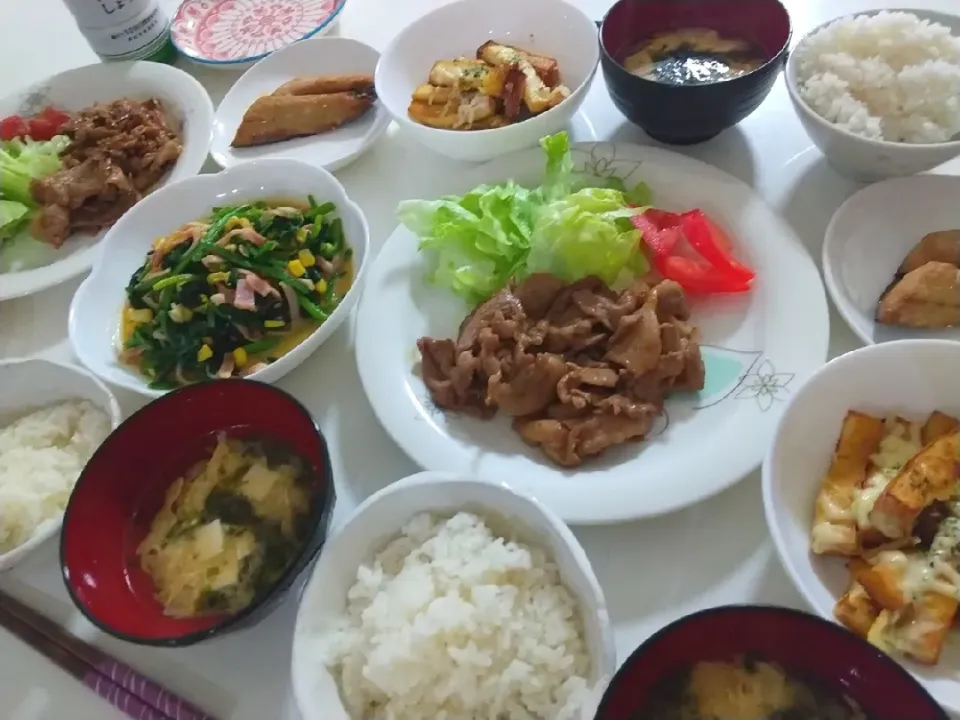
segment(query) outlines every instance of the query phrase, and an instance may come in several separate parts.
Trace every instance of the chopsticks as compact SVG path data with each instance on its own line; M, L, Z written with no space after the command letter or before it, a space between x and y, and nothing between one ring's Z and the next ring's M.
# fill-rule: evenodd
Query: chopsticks
M183 700L127 665L114 659L102 651L69 634L55 623L6 594L0 591L0 625L25 642L128 716L137 720L216 720L215 718Z

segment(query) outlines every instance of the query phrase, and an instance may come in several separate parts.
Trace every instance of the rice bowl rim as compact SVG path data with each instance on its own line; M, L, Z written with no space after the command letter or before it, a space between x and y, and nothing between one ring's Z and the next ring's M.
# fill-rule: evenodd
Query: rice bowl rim
M291 682L295 703L302 717L309 720L319 716L311 710L313 697L307 693L307 678L327 669L310 666L302 660L300 647L306 638L316 634L303 629L308 611L308 596L322 594L326 573L336 570L337 561L330 558L338 555L348 529L363 522L370 509L398 495L421 487L470 486L484 489L500 497L494 502L478 493L474 499L464 499L461 510L451 510L430 502L404 517L392 527L379 529L374 540L364 548L363 561L367 561L400 533L405 525L417 515L424 513L474 512L484 516L509 515L511 510L526 505L539 519L537 525L523 520L522 530L535 538L532 543L525 536L518 539L544 551L547 560L555 564L562 584L570 593L580 613L584 633L585 651L590 658L591 668L587 693L596 704L617 669L616 648L606 598L586 552L569 527L551 510L532 495L520 491L505 481L495 483L477 479L468 475L437 471L421 471L389 484L371 495L358 505L351 515L332 530L322 551L300 591L292 641L291 666ZM556 553L538 539L550 534L571 553L572 563L561 565ZM583 598L575 593L568 579L572 572L579 572L590 595ZM600 653L593 653L588 642L588 627L594 628L600 640ZM585 718L594 708L585 706L580 710ZM332 673L328 673L333 680L338 695L342 690ZM344 596L344 610L348 599Z
M954 149L960 151L960 135L957 139L933 143L912 143L900 141L876 140L860 135L826 119L814 110L800 94L797 70L797 55L813 35L835 23L865 16L873 17L881 13L903 13L912 15L921 20L925 20L942 25L950 30L952 37L960 38L960 34L944 21L950 18L960 27L960 16L937 11L902 7L862 11L839 16L822 23L801 36L796 45L788 54L785 69L785 79L788 93L795 105L816 122L835 131L848 138L870 144L879 148L902 149Z
M123 412L115 395L104 382L84 368L71 364L40 357L15 357L0 359L0 388L5 387L2 378L8 367L40 363L51 366L64 375L72 374L88 380L103 396L95 401L91 397L71 396L56 402L89 401L108 416L111 434L122 423ZM63 511L57 516L42 523L37 528L29 539L6 553L0 553L0 573L10 570L19 563L36 548L42 545L60 532L63 520ZM17 418L22 417L24 411L42 409L40 405L28 404L19 404L19 409L15 411ZM70 494L74 491L71 487Z

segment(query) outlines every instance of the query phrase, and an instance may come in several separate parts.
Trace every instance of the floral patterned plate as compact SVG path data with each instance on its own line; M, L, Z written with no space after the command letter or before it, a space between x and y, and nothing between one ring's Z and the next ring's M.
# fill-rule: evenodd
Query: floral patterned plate
M420 336L450 337L470 309L445 290L425 284L422 258L417 253L417 239L401 226L388 239L373 264L358 311L355 342L358 369L365 391L381 423L402 449L427 470L465 473L492 481L505 481L538 498L569 523L608 523L661 514L698 502L737 482L759 466L787 400L797 387L826 361L830 323L823 285L815 264L795 234L748 186L712 166L662 149L624 144L594 143L574 146L575 165L594 176L619 176L629 185L644 180L653 188L655 203L669 210L701 208L724 225L739 246L738 252L758 273L751 293L732 297L713 296L692 302L693 322L700 330L707 385L700 393L670 399L658 431L643 444L626 443L574 470L559 469L519 439L504 416L485 421L444 413L434 407L420 376L416 341ZM479 184L514 180L527 185L537 184L542 173L542 153L539 148L498 159L450 181L443 194L462 193Z
M184 0L173 21L172 32L173 41L180 52L192 61L209 66L235 70L251 64L273 52L300 40L328 32L336 18L346 4L346 0Z

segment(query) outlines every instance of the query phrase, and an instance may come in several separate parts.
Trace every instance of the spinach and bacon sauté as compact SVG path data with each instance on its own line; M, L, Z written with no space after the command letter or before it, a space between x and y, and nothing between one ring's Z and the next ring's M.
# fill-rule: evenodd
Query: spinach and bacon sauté
M121 360L142 372L155 389L167 389L211 378L225 378L250 375L292 350L330 316L350 287L353 278L352 255L333 202L319 204L310 196L307 204L262 201L236 206L214 208L207 218L187 224L155 242L143 265L133 274L127 286L121 329Z

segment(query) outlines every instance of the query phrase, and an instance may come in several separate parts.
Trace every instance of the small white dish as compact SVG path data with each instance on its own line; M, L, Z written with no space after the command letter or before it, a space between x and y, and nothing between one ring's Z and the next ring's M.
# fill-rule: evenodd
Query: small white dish
M868 187L851 196L835 213L827 229L822 250L822 265L827 289L840 314L859 338L868 344L893 340L926 338L960 340L960 328L929 330L907 328L878 324L874 318L880 296L892 281L898 268L912 248L928 233L941 230L960 229L960 177L928 174L912 177L891 179Z
M798 52L808 36L843 17L823 23L806 35L788 56L785 72L786 85L790 99L807 134L824 155L827 162L839 174L852 180L867 183L895 177L907 176L932 169L960 155L960 139L949 142L933 144L915 144L872 140L840 128L814 112L800 96L797 78ZM845 17L873 15L879 12L909 12L922 19L948 26L955 37L960 35L960 17L930 10L888 8L883 10L855 13Z
M329 319L290 352L249 377L267 383L274 382L296 368L329 337L346 318L357 301L366 275L369 255L369 228L363 212L347 195L342 185L326 170L289 159L264 159L241 164L217 174L202 175L170 185L150 195L125 214L110 230L103 242L103 251L93 271L76 292L70 307L68 330L73 352L89 370L105 381L149 397L158 397L167 391L149 388L146 378L119 362L117 355L117 337L126 296L125 289L132 273L141 266L155 239L167 235L187 222L207 216L213 207L273 198L305 198L311 194L320 202L333 201L342 220L346 240L352 249L355 273L353 284Z
M613 632L604 595L585 552L569 528L552 512L534 499L501 482L486 482L444 473L422 472L395 482L371 496L359 506L350 519L328 539L304 589L300 602L294 634L292 660L292 684L297 706L304 720L348 720L334 679L317 656L315 639L326 624L344 611L348 589L356 582L358 567L382 548L415 515L425 512L452 514L461 510L493 514L516 530L519 538L548 552L556 563L563 582L580 604L588 651L592 661L592 694L598 701L617 667ZM592 720L596 707L582 709L582 720Z
M810 531L820 480L829 466L846 412L852 409L880 416L896 413L913 420L925 419L934 409L960 416L960 385L957 381L957 370L960 366L960 343L934 340L904 340L865 347L834 359L812 376L795 394L782 416L763 466L762 485L766 520L779 557L797 589L819 615L832 620L835 601L845 592L850 577L842 558L815 556L810 551ZM931 668L908 662L902 663L946 710L960 714L960 682L956 673L960 665L960 643L948 641L938 665Z
M271 53L303 39L325 35L333 29L339 14L346 4L346 0L274 0L267 4L259 0L186 0L180 4L172 23L172 40L178 51L189 60L206 68L230 70L234 71L248 68Z
M122 421L122 411L112 392L100 380L81 368L38 358L0 360L0 425L5 425L34 410L55 403L81 399L88 400L103 411L109 418L111 430L116 429ZM62 524L62 515L42 524L31 539L9 552L0 554L0 572L13 568L35 549L58 533Z
M68 111L78 111L95 103L127 98L142 100L158 98L182 129L183 152L173 167L156 188L198 173L207 157L213 125L213 105L208 93L196 79L179 69L155 62L96 63L61 73L0 100L0 117L15 114L35 114L50 105ZM0 301L27 295L50 288L85 272L93 265L104 233L92 234L74 233L58 251L39 246L29 253L32 260L45 263L39 267L0 274Z
M389 237L375 261L357 315L355 338L357 368L369 401L383 427L412 459L427 470L470 473L493 482L505 477L570 523L593 524L618 522L662 514L696 503L734 484L759 466L780 413L795 388L826 361L829 330L827 302L817 267L796 235L750 188L724 172L685 156L657 148L615 143L590 143L572 146L573 165L597 178L617 176L628 188L643 180L652 188L656 205L680 212L699 207L727 228L745 262L758 273L751 292L731 297L714 296L691 301L692 321L699 329L707 382L703 391L671 397L660 421L645 443L627 443L573 469L559 468L521 440L503 415L486 421L437 410L421 377L416 342L421 336L452 337L470 308L446 289L428 284L416 237L401 226ZM539 148L500 158L450 181L443 194L461 194L480 184L513 180L530 188L542 182L543 152Z
M379 98L405 134L431 150L457 160L484 161L536 145L541 137L555 133L567 126L584 101L599 61L598 29L595 23L581 10L561 0L459 0L426 14L400 31L383 53L376 68L376 89ZM418 124L408 117L408 108L414 88L427 81L431 67L439 60L474 55L478 47L489 40L496 40L555 58L558 62L562 83L571 90L571 95L557 106L535 117L497 129L466 131L436 129Z
M380 55L376 50L360 42L345 38L316 38L298 42L272 54L259 62L242 76L226 95L217 110L210 155L222 167L227 168L241 162L268 157L283 157L299 160L334 171L352 162L373 145L388 128L391 117L379 101L363 116L356 121L327 133L248 148L232 148L231 144L245 112L257 98L271 93L284 83L297 77L316 75L367 73L373 75Z

